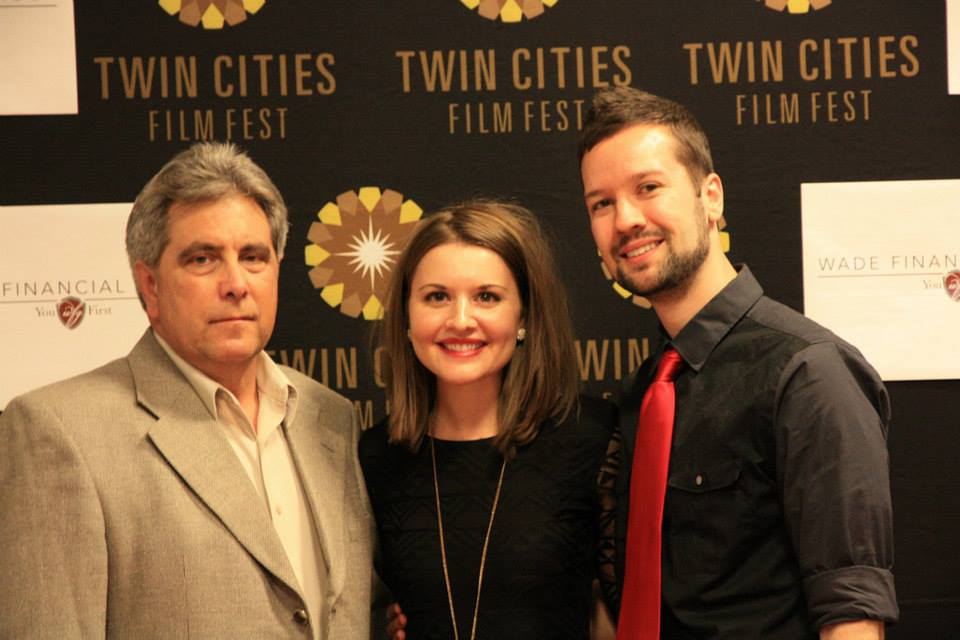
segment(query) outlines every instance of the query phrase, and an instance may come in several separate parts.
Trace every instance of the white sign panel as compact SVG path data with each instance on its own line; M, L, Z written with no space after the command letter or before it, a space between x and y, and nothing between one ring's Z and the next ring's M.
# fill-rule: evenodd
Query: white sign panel
M148 325L147 320L137 298L125 251L124 237L126 220L132 205L128 203L18 206L0 207L0 363L0 410L16 395L44 384L86 371L128 353Z
M960 95L960 0L947 0L946 14L947 28L947 58L948 80L948 90L951 95Z
M905 181L805 184L801 185L804 301L806 314L858 347L885 380L960 379L960 180Z
M73 0L0 0L0 115L78 114L74 13Z

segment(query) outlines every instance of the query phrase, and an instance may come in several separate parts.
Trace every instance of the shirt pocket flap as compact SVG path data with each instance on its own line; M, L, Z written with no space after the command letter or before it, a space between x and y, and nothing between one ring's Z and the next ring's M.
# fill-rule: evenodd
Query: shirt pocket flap
M667 483L669 487L692 493L704 493L723 489L734 485L739 478L741 471L741 465L734 460L693 469L671 471Z

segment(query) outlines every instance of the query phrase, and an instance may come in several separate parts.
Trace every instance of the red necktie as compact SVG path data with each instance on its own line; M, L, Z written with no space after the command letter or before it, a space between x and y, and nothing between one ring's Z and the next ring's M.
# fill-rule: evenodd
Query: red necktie
M661 358L653 381L647 389L642 402L634 449L630 490L624 584L616 640L655 640L659 639L661 603L661 543L663 511L675 410L675 395L674 380L683 364L681 357L673 348L668 347Z

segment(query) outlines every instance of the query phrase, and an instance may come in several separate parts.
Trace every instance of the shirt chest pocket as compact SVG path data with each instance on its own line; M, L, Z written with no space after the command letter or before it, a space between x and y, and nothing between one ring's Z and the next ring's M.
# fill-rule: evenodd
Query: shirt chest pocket
M749 527L751 508L748 496L741 486L742 467L739 461L725 461L692 468L673 470L669 473L664 516L664 547L665 559L673 564L674 571L690 574L715 573L731 561L733 549L742 538L745 527Z
M740 477L741 473L741 464L737 461L726 461L719 464L692 469L676 471L671 470L668 479L668 487L687 493L697 495L709 494L714 491L722 491L735 485Z

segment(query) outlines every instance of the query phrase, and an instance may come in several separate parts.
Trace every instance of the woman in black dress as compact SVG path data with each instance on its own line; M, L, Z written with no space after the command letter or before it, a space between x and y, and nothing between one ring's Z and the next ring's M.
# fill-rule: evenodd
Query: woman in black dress
M528 210L509 204L480 200L440 211L422 221L398 259L380 336L388 360L384 370L391 416L361 436L360 458L377 523L381 548L378 570L407 618L406 637L466 640L476 638L588 638L601 511L596 482L602 468L614 419L609 404L577 397L577 365L564 291L540 228Z

